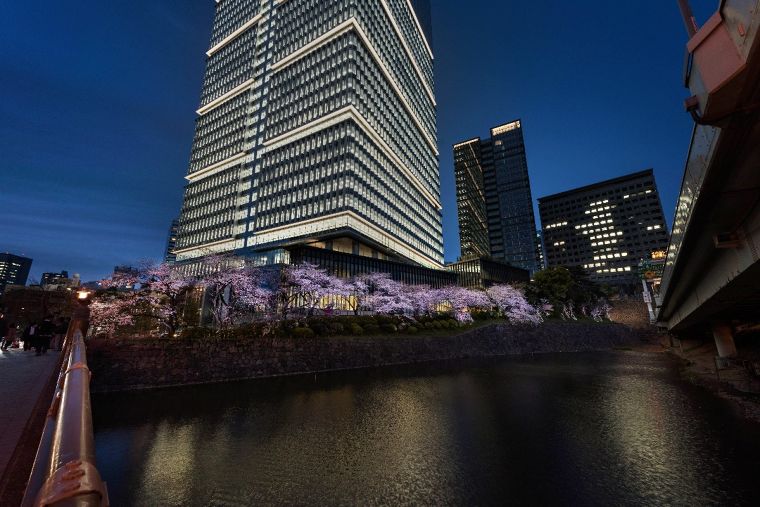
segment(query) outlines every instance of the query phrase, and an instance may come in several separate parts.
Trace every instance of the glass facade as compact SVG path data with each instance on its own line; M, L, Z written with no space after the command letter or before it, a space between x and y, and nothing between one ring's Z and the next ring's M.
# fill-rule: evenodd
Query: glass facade
M530 273L526 270L501 262L483 258L476 258L472 259L468 259L447 265L447 269L458 274L458 284L463 287L475 289L484 289L494 285L501 284L528 283L530 279Z
M188 261L215 252L233 251L249 255L348 234L403 261L431 268L442 268L443 248L432 53L425 33L429 30L429 3L406 0L223 0L218 3L196 129L176 251L178 261Z
M462 257L485 256L523 268L532 273L539 269L535 219L521 122L517 120L492 129L490 139L484 141L478 138L454 145L454 157Z
M543 232L543 240L547 266L581 266L592 280L611 285L629 285L637 283L638 276L637 267L641 260L650 258L653 251L666 250L668 243L668 233L652 169L538 199Z
M32 259L8 253L0 253L0 295L4 292L6 285L26 285L31 267Z
M457 284L457 273L445 270L432 269L407 263L361 256L346 253L307 246L297 246L288 248L288 262L295 264L306 262L319 265L338 277L349 278L359 275L378 272L387 273L395 280L410 285L427 285L434 288L438 288Z
M176 256L175 251L177 244L177 239L179 228L179 219L173 219L168 232L164 255L164 262L171 264L176 264Z

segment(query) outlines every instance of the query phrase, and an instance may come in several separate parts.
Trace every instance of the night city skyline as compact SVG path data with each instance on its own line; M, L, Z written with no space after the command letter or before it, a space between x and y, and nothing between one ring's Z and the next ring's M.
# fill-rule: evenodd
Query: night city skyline
M177 184L185 174L190 155L193 124L214 8L213 2L198 0L191 2L147 2L138 9L134 3L116 2L79 9L56 5L11 7L11 15L4 17L0 38L9 50L1 87L11 99L1 106L5 119L0 136L5 157L0 177L7 217L2 226L0 250L34 258L31 278L38 278L42 272L66 269L88 281L108 275L114 265L134 263L143 258L162 258L168 225L180 210L182 190ZM692 123L682 104L687 92L680 83L684 36L675 4L651 1L631 12L604 4L569 6L548 2L491 5L482 1L463 12L450 3L433 2L434 48L445 254L446 261L456 260L459 250L451 146L474 133L519 117L526 127L526 148L534 199L649 167L654 167L668 224L672 218ZM583 20L582 27L568 22L572 18ZM609 23L623 15L626 23ZM47 34L40 39L30 27Z

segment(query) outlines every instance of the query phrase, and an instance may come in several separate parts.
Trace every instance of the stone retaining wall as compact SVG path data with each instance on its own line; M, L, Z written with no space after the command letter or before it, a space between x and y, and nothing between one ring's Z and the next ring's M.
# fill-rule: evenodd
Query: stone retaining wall
M552 321L537 327L516 327L505 324L493 324L465 331L460 334L439 336L407 335L345 337L218 339L198 340L138 339L93 340L88 343L88 361L93 372L92 387L94 392L126 390L264 377L452 359L539 353L602 350L639 343L639 335L627 327L616 323L560 322Z

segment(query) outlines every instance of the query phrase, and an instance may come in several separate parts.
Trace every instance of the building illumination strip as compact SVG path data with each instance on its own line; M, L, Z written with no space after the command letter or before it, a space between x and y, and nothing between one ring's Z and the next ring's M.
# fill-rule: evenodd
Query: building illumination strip
M497 135L514 130L521 128L521 123L519 120L512 122L496 127L491 130L492 135Z
M480 138L476 138L466 141L464 141L454 145L453 148L457 148L473 143L477 141L480 141Z
M226 159L189 174L185 176L185 179L191 182L194 182L209 176L227 168L226 166L242 159L247 156L247 152L243 151Z
M262 18L262 14L258 14L230 34L217 44L208 50L206 53L208 57L212 56L213 54L217 52L241 34L251 27L257 24Z
M416 12L410 0L406 0L408 8L411 13L420 34L426 48L431 58L434 59L434 56L431 48L428 42L425 34L417 17Z
M269 140L264 143L268 152L296 141L348 119L354 121L375 143L383 152L402 172L407 178L424 197L440 211L442 206L437 199L407 167L370 125L352 104L300 127Z
M203 115L230 99L251 88L252 88L255 82L255 78L251 78L251 79L232 89L216 99L210 102L196 111L196 114Z
M340 227L347 227L362 232L387 247L412 260L436 269L442 269L443 265L439 262L401 242L378 227L349 210L339 213L302 221L256 232L252 239L247 246L267 244L285 239L316 233L315 227L322 225L324 230ZM284 238L283 234L288 234Z
M181 249L175 249L173 253L180 254L186 254L190 252L197 253L200 255L205 255L211 252L208 252L215 247L219 247L230 243L234 243L236 241L233 239L224 239L217 241L203 244ZM189 258L186 255L185 258Z
M380 2L386 14L390 21L392 26L416 72L420 81L421 82L433 105L436 106L437 104L433 93L424 77L422 72L417 63L416 58L412 53L407 43L405 38L400 29L393 14L389 8L386 0L381 0Z
M340 36L352 30L357 33L380 69L407 111L420 132L429 145L433 150L436 156L440 156L436 144L429 135L418 119L416 114L404 96L402 92L389 72L363 30L356 20L357 19L352 17L342 23L314 40L273 64L271 68L273 72L277 72L289 65L300 59L309 53L330 42Z

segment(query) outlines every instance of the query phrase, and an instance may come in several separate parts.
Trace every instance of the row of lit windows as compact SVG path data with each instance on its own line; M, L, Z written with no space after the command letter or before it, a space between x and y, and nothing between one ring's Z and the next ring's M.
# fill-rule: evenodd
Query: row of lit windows
M254 73L257 27L252 27L214 54L208 60L205 74L200 103L204 105L208 103L252 78Z
M435 194L438 190L437 161L431 151L387 83L354 35L347 34L329 45L316 51L277 74L273 77L267 128L267 136L271 138L300 126L348 105L354 105L373 128L390 146L410 170L427 183L429 190ZM353 73L345 78L339 65L331 69L317 79L312 77L304 78L302 74L312 72L318 62L332 57L340 59L347 46L358 54L353 60L362 68L363 78L359 80L353 79ZM330 84L330 78L339 80ZM350 66L344 63L343 68Z
M421 81L413 69L397 35L390 22L383 11L376 6L374 2L358 2L357 8L359 22L364 27L369 39L396 80L406 96L407 100L418 113L422 115L422 123L435 136L435 111Z
M261 0L224 0L218 3L213 25L211 41L211 47L216 45L241 26L258 14L260 9Z
M441 227L440 214L421 197L401 176L398 171L388 171L380 168L392 165L372 143L368 141L352 123L348 122L325 130L306 139L266 154L263 160L258 185L259 194L256 200L257 216L260 221L257 228L264 228L279 225L281 221L296 220L307 216L308 211L297 211L293 206L308 205L308 199L319 197L330 200L330 204L315 208L320 212L325 212L343 206L345 201L333 200L352 190L358 192L360 196L372 203L377 212L398 219L404 217L403 222L412 224L420 228L403 240L411 243L416 242L418 237L424 238L431 247L438 248L438 232ZM336 133L354 138L350 147L328 143ZM265 212L276 210L277 216L273 218ZM344 152L348 152L350 158L346 159ZM365 204L357 203L360 208ZM374 216L367 210L369 216Z
M408 7L407 0L388 0L388 3L400 29L412 53L430 88L434 87L433 63L429 53L425 45L424 37L417 27L413 18L413 14Z
M220 105L204 115L199 117L196 124L196 130L191 157L191 172L199 170L226 159L244 150L245 146L246 115L249 98L249 93L243 93Z

